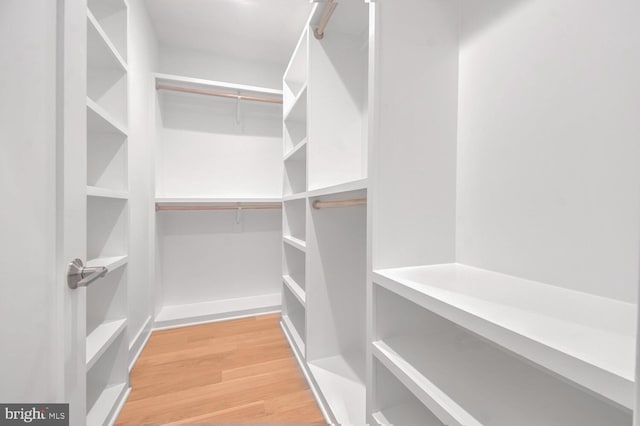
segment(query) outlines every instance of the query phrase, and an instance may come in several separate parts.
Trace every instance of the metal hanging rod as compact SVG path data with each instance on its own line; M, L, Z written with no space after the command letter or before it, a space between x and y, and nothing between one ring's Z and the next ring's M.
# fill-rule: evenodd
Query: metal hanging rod
M218 205L184 205L172 206L164 205L156 206L156 211L222 211L245 210L273 210L282 209L282 204L248 204L246 205L226 205L222 206Z
M325 30L334 11L337 6L337 2L333 0L328 0L326 8L318 26L313 31L315 38L319 40L323 39Z
M183 87L160 84L156 84L156 90L166 90L187 93L221 97L239 100L244 100L277 104L281 104L284 102L280 99L265 97L241 95L228 93L218 92L209 90L189 88Z
M367 198L361 198L359 199L342 200L330 201L323 201L317 200L313 202L313 208L317 209L328 208L333 208L348 207L366 205L367 203Z

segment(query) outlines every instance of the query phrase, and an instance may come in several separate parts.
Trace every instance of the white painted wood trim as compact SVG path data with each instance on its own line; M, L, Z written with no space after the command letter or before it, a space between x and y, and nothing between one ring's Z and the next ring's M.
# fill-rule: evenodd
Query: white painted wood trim
M129 358L130 360L128 370L130 374L147 344L151 337L153 325L152 324L152 316L150 315L146 320L143 325L129 345Z

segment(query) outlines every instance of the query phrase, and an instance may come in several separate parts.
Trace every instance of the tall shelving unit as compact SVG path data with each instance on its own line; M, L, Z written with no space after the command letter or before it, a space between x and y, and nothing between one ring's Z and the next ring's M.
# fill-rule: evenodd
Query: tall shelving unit
M596 16L601 29L616 27L616 39L600 48L589 40L594 34L565 36L563 19L575 18L575 8L538 3L521 7L511 4L499 6L470 2L413 0L400 6L392 1L381 0L371 3L374 26L370 95L374 100L371 138L369 211L371 215L367 408L368 423L386 425L632 425L635 398L637 260L621 247L637 246L638 205L632 182L638 179L637 167L624 159L638 155L637 126L617 113L632 108L626 95L615 96L613 111L603 107L589 94L577 91L556 79L581 62L583 71L572 75L578 86L588 80L592 91L611 91L604 75L611 69L639 69L639 58L626 55L624 46L632 26L611 16L602 20L598 4L581 5L581 20ZM599 178L593 174L602 162L603 156L625 171ZM538 45L541 32L556 42L550 51ZM600 120L587 123L579 118L585 107ZM598 134L609 126L616 129L616 142ZM628 195L623 201L610 197L611 186ZM529 128L531 111L545 111L536 115L536 129ZM595 223L613 223L617 224L602 233ZM531 61L519 61L521 51L531 52ZM609 207L600 211L591 201L593 197ZM574 155L582 148L600 155Z
M103 279L87 288L86 293L86 353L87 425L110 424L130 391L128 368L127 303L128 221L128 144L127 32L128 6L124 0L89 0L87 12L87 189L87 266L105 266L109 272Z
M157 95L157 150L156 173L157 277L156 296L159 300L154 320L156 329L279 311L281 299L279 274L282 196L279 187L282 168L280 149L282 113L279 103L283 94L281 90L234 83L208 80L195 77L155 73ZM267 99L274 102L257 102L253 98ZM246 99L229 98L237 95L250 97Z
M338 424L363 424L365 420L366 250L367 214L365 205L336 208L314 208L315 202L359 200L367 198L366 158L367 154L367 69L368 9L364 3L344 2L332 19L331 28L321 40L314 36L314 30L326 9L319 6L314 9L295 49L283 78L284 97L283 268L283 305L282 326L306 376L328 421Z

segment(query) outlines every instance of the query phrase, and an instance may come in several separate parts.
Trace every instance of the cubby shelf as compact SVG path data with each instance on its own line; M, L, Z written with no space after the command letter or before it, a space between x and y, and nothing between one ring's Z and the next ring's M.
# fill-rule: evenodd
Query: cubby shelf
M290 201L304 199L306 198L307 194L306 192L299 192L301 193L292 194L283 196L282 200L285 201Z
M284 114L284 121L287 122L292 121L297 122L301 122L306 121L307 115L307 88L305 84L296 96L291 105L288 109Z
M87 129L89 133L111 133L120 134L125 138L127 135L127 129L119 123L103 108L91 99L87 97L86 101L87 105Z
M344 356L338 355L310 361L308 365L314 379L322 393L333 414L336 418L337 424L342 424L365 425L365 411L366 389L365 385Z
M130 390L126 383L122 383L120 384L107 386L102 392L87 415L87 425L100 425L105 424L112 415L114 411Z
M305 138L292 149L287 153L286 153L284 157L284 161L306 161L306 154L307 138Z
M88 9L87 11L87 52L89 56L89 60L92 64L107 68L119 68L126 73L127 67L126 63L102 28L98 21Z
M374 271L374 282L379 285L474 333L546 368L552 372L584 387L628 409L633 409L634 365L635 344L634 333L635 305L540 283L459 264L438 265L390 269Z
M283 241L293 247L303 252L307 251L306 250L306 242L297 238L290 236L285 236L287 235L283 236Z
M128 193L124 191L121 191L104 188L92 186L87 186L86 193L87 191L87 196L92 197L108 198L122 200L128 200Z
M87 337L86 344L86 358L87 370L91 368L102 355L116 339L125 329L127 323L125 318L120 320L108 321L95 328Z
M289 275L283 275L283 281L288 288L304 307L306 303L306 298L304 289Z
M445 424L452 424L470 426L480 426L483 425L462 408L452 399L431 382L409 363L396 353L384 341L377 341L372 344L373 353L376 358L430 410Z

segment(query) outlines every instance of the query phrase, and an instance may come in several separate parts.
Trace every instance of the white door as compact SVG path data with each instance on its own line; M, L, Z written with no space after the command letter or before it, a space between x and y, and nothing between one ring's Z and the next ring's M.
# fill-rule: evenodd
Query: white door
M0 401L4 403L70 403L70 425L83 425L86 417L85 314L85 289L71 290L66 283L66 267L71 258L84 258L86 241L86 211L85 188L86 176L85 45L86 6L82 1L64 0L1 0L0 5L0 193L2 200L0 211L0 365Z

